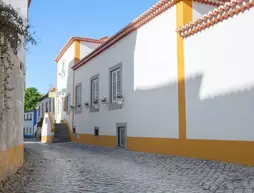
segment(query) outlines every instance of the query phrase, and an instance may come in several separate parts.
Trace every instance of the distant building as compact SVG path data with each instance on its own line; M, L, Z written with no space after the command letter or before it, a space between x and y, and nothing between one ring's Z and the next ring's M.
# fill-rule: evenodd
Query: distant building
M33 111L24 112L24 137L26 138L30 138L35 136L35 127L37 119L37 110L33 110Z
M53 117L55 116L55 100L56 92L56 88L51 88L49 92L42 97L41 98L39 101L37 113L37 124L41 119L42 118L43 118L45 113L47 112L51 112Z

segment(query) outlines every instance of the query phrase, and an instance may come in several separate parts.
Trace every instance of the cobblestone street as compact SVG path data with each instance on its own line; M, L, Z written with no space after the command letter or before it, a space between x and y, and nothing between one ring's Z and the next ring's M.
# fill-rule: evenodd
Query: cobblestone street
M253 192L254 184L254 167L243 167L245 166L189 158L124 151L120 149L115 149L96 147L71 143L60 143L48 145L32 142L26 142L25 147L29 154L23 172L18 173L18 179L11 178L5 188L0 191L6 193L10 192L25 193L31 192L38 193L88 192L95 193L134 193L138 192L151 193L204 193L208 192L225 193L249 193Z

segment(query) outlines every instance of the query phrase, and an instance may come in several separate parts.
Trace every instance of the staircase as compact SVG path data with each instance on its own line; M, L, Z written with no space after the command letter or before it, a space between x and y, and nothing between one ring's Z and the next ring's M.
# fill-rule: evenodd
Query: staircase
M55 128L54 136L53 141L53 143L62 142L67 142L71 141L70 138L67 126L65 123L57 123L59 124L54 124Z

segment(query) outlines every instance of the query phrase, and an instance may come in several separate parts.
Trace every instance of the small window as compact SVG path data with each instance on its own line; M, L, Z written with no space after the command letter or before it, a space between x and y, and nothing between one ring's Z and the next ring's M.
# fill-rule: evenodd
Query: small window
M30 130L29 134L32 134L32 128L30 128Z
M51 97L49 100L49 112L51 112Z
M44 103L41 104L42 110L42 117L44 117Z
M76 93L75 102L76 112L80 113L81 111L81 93L82 85L80 84L79 83L76 87L76 91L75 95Z
M94 136L99 136L99 129L100 128L96 127L94 129Z
M39 104L38 113L39 118L40 116L40 111L41 109Z
M24 120L26 120L26 114L24 114Z
M28 128L26 128L26 134L28 134Z
M55 98L53 98L53 110L52 108L54 114L55 110Z
M46 112L50 112L48 110L48 102L46 102Z
M64 111L68 113L69 115L70 109L70 94L68 94L64 99Z

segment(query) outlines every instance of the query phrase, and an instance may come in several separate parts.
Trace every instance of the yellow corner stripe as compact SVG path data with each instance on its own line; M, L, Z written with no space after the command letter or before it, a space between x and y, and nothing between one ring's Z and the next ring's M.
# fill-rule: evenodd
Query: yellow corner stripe
M186 139L186 111L185 90L185 80L184 75L185 77L184 70L184 39L177 34L177 51L178 71L178 105L179 127L179 138L182 139ZM177 25L176 27L178 28L192 21L192 0L182 0L184 1L179 1L176 5L176 20Z

